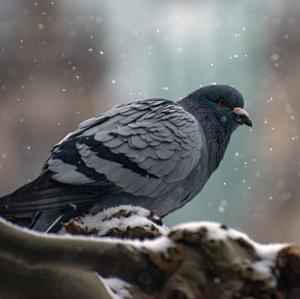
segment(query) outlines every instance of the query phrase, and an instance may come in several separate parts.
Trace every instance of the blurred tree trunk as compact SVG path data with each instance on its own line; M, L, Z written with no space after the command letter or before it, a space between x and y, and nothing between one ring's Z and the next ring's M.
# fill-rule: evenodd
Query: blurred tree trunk
M76 128L79 122L95 115L94 105L95 99L104 101L110 98L96 92L106 68L106 55L101 55L99 50L103 49L102 45L103 41L102 26L97 20L98 14L103 10L86 11L78 4L65 1L45 1L24 0L1 3L2 13L7 15L1 17L2 31L0 31L0 134L1 138L0 151L0 194L6 193L36 177L52 146L68 133Z
M265 127L260 148L264 160L264 164L261 175L261 188L268 191L268 195L263 204L261 200L257 205L265 205L265 215L251 224L262 238L266 240L278 240L282 241L289 240L300 242L300 236L298 232L300 225L299 211L300 205L299 193L300 167L300 146L299 142L300 112L300 54L300 36L299 32L300 16L300 5L293 0L283 1L279 15L268 15L268 20L272 27L273 35L273 41L267 50L266 54L270 63L270 67L273 71L273 77L269 76L266 80L267 89L265 117Z

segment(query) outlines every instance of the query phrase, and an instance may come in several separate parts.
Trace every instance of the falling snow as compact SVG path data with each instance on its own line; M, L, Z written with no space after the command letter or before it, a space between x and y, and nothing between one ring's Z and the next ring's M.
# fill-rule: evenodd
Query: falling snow
M98 1L74 3L50 1L47 6L41 1L30 2L11 8L9 4L1 6L3 30L0 46L0 56L2 75L0 86L1 99L0 116L1 142L0 147L1 169L1 193L5 193L34 176L39 170L43 160L55 142L84 119L99 114L113 105L150 97L164 97L175 101L194 89L212 82L230 84L241 90L245 99L245 107L249 112L254 124L253 129L240 128L235 132L225 156L217 172L197 199L177 214L166 219L172 223L183 220L210 218L217 221L222 217L233 226L249 220L252 216L261 221L265 230L274 224L273 213L278 213L282 219L291 219L297 227L297 218L285 217L284 211L290 210L288 205L276 211L278 201L292 201L299 192L298 181L300 176L299 161L299 69L298 56L297 14L292 7L275 1L271 13L261 8L260 0L252 2L251 15L247 6L239 2L232 6L225 1L196 2L185 5L164 1L158 4L144 1L132 11L127 4L111 0L104 4ZM239 217L235 216L234 207L240 202ZM295 200L293 208L296 214L300 207ZM255 210L259 201L260 211ZM254 223L250 229L256 230ZM24 12L17 16L18 11Z

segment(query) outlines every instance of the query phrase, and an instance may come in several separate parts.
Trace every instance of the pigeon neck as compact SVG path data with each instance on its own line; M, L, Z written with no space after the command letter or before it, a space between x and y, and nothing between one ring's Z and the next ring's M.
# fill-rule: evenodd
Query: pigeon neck
M224 156L225 151L229 142L231 133L225 131L220 125L218 121L210 111L203 110L199 119L199 121L203 129L207 142L209 154L209 170L214 171L219 165Z
M211 174L215 170L223 158L226 149L230 139L231 132L227 131L224 127L222 127L217 119L214 115L209 107L202 107L196 106L194 102L187 98L183 99L176 103L183 107L187 111L193 115L199 122L206 138L208 151L209 155L208 160L209 170Z

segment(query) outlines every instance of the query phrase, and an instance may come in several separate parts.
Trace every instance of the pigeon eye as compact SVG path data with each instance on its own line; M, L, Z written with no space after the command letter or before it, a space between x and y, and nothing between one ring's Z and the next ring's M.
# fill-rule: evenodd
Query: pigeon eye
M218 102L218 105L223 107L224 106L226 105L226 101L224 99L220 99Z

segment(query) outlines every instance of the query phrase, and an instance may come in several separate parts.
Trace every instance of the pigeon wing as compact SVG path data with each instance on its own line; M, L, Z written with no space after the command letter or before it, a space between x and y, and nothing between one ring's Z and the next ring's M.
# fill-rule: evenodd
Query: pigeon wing
M68 136L56 146L46 166L53 174L52 178L58 182L77 185L84 184L98 185L97 183L103 184L103 175L109 181L126 192L136 196L155 197L170 190L170 186L182 180L193 170L200 158L203 145L203 137L198 121L181 107L170 101L159 99L141 101L119 106L95 118L83 122L77 131ZM68 155L70 161L66 158L68 142L72 144L74 152L74 144L77 158L72 163L72 155Z
M197 120L189 113L179 106L170 101L162 99L151 99L118 106L99 116L83 122L78 129L67 136L55 146L43 169L41 176L35 181L16 191L8 200L9 212L16 212L42 210L66 207L70 205L85 204L91 204L99 199L103 195L125 192L134 196L144 196L150 198L154 198L171 190L177 184L189 175L203 155L204 136Z

